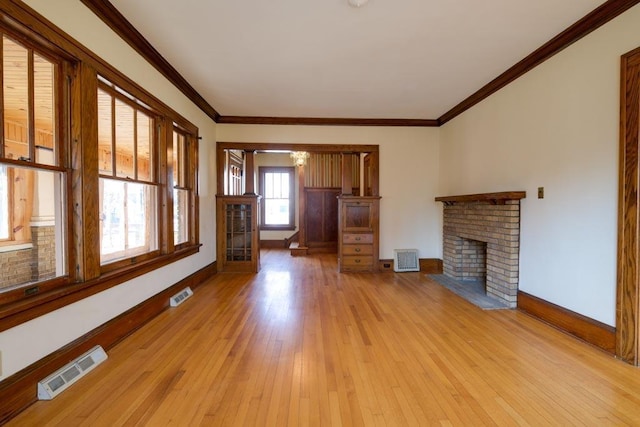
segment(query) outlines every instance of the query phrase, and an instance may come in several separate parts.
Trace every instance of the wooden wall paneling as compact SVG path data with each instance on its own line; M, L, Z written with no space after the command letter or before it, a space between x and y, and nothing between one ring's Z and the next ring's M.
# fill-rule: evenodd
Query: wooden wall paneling
M639 193L640 189L638 163L639 159L640 81L640 48L622 56L621 67L621 110L619 175L618 261L616 309L616 355L627 362L637 366L640 358L640 305L639 298L640 294L639 283L640 277L639 264L640 258L639 237L640 229L638 224L639 218L638 207L640 203Z

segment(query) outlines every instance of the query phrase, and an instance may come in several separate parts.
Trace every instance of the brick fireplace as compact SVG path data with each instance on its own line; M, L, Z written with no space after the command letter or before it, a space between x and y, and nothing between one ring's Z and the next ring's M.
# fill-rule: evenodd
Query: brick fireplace
M516 307L519 275L520 221L520 200L527 195L523 192L505 192L461 196L439 197L435 199L444 203L443 215L443 271L445 275L460 282L484 280L486 295L502 302L511 307Z

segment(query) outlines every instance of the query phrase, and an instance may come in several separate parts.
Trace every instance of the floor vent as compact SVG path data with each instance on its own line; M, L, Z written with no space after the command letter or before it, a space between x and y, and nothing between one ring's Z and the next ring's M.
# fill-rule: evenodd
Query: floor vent
M399 272L420 271L419 261L418 256L418 251L415 249L394 249L394 271Z
M175 307L179 305L185 301L187 299L193 295L193 291L192 291L189 286L170 298L170 305L171 307Z
M38 383L38 396L39 400L51 400L98 365L107 359L107 355L101 346L97 346L82 355Z

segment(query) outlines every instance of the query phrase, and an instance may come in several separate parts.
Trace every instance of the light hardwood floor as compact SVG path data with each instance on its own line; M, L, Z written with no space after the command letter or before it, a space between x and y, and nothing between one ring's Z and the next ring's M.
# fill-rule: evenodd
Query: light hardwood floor
M10 426L40 425L91 426L146 425L150 426L343 425L399 426L422 425L468 426L491 425L640 425L640 370L623 363L516 310L482 311L419 273L337 274L335 255L290 257L287 251L263 250L263 267L259 274L219 274L196 291L194 297L179 307L168 310L111 350L107 361L51 402L38 402L12 420Z

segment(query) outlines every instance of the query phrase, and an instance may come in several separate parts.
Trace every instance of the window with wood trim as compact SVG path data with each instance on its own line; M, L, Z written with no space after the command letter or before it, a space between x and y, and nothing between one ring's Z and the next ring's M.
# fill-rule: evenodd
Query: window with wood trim
M63 85L62 60L41 47L29 44L12 34L0 32L1 78L0 114L2 125L0 129L0 247L0 291L6 300L6 293L12 292L18 295L58 285L69 272L67 252L68 237L67 192L68 175L63 146L60 135L63 102L61 95Z
M56 29L46 25L25 11L26 22L18 22L0 5L0 331L59 308L62 303L71 303L195 253L199 250L197 177L198 169L198 128L128 78ZM176 144L177 159L172 159L174 130L181 135ZM171 174L174 166L178 172L175 185Z
M190 172L192 162L194 138L178 128L174 126L173 133L173 233L174 245L178 246L190 242L190 232L193 215L192 206L191 202L193 193L193 180L194 174Z
M151 254L158 249L158 221L159 203L155 153L159 145L155 130L154 114L136 103L133 97L107 83L101 82L98 91L98 150L100 182L99 186L100 226L100 261L104 264L145 254Z
M261 229L266 230L293 230L295 227L295 217L294 176L295 168L291 167L259 167L260 185L260 195L262 196L261 207Z

